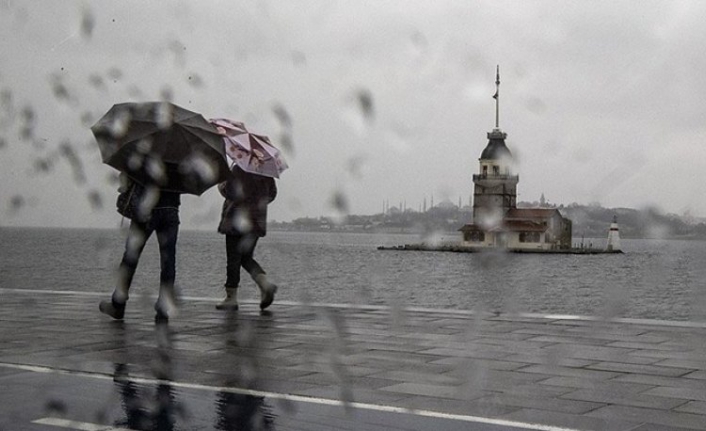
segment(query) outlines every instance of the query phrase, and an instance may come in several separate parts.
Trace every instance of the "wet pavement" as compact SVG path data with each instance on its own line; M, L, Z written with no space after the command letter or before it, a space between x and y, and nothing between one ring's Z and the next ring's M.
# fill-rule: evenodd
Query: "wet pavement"
M309 305L277 302L264 314L253 302L244 302L236 313L217 312L213 298L184 298L179 315L167 324L155 324L151 298L132 297L123 322L114 321L96 311L102 294L0 289L0 430L211 430L330 430L470 430L499 431L572 429L609 431L706 430L706 332L703 324L637 320L606 321L563 316L473 314L469 312L338 305Z

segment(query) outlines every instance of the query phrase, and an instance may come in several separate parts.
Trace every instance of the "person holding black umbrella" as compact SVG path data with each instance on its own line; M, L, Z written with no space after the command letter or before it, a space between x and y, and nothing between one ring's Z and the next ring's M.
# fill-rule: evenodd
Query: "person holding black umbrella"
M167 102L142 102L115 104L91 129L96 138L104 162L121 172L121 189L117 204L119 213L131 220L124 253L119 268L116 286L109 301L100 301L99 308L101 312L115 319L123 319L129 290L142 252L149 237L155 232L159 243L161 264L159 296L155 304L156 320L168 320L176 311L175 279L176 249L179 226L180 194L185 193L199 195L212 186L224 181L230 176L223 140L218 130L201 115Z

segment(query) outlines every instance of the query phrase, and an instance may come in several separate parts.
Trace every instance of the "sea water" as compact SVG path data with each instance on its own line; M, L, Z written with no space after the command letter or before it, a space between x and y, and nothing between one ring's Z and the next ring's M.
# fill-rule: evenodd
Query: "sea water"
M587 255L534 255L499 253L474 254L377 250L378 245L390 246L421 241L415 234L379 234L270 231L258 244L256 258L279 287L277 300L323 303L365 304L499 312L511 312L702 321L706 320L706 242L666 240L621 240L625 254ZM103 230L0 228L0 289L42 289L105 293L106 299L113 289L115 272L123 251L127 231L123 229ZM225 239L214 231L180 231L177 249L177 283L181 296L222 297L225 277ZM153 236L146 246L133 283L133 293L156 294L159 281L159 260L157 242ZM240 299L258 299L257 288L243 270Z

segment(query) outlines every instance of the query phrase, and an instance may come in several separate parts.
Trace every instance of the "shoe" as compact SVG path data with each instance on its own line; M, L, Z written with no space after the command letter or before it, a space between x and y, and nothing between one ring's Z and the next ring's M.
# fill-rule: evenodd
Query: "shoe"
M238 310L237 295L237 288L232 288L226 287L226 298L220 303L216 305L216 309L221 310L226 310L233 311Z
M155 312L154 321L158 323L161 322L168 322L170 317L176 316L177 312L177 308L175 300L169 295L165 294L166 295L161 295L157 298L157 302L154 303L154 310Z
M101 313L105 314L117 320L122 320L124 317L125 308L125 304L120 304L115 302L111 301L101 301L99 305L99 309Z
M159 308L155 307L156 314L155 315L155 323L168 323L169 319L169 315L165 312Z
M255 279L256 283L260 289L261 295L260 309L264 310L270 306L273 303L275 294L278 288L275 284L268 281L265 274L259 274Z

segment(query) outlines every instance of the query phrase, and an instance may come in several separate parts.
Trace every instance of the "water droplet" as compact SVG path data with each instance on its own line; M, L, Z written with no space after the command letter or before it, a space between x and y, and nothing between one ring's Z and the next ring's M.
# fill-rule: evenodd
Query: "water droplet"
M292 122L291 117L288 112L283 105L279 104L275 104L272 108L272 110L281 127L287 129L292 128Z
M52 160L47 158L45 159L35 159L34 164L35 170L41 173L46 173L50 172L53 166Z
M174 122L174 105L167 103L158 103L155 113L155 121L157 125L160 129L167 129L171 127Z
M216 163L200 153L195 153L179 165L179 170L185 177L189 181L193 182L195 185L214 182L217 176L218 170Z
M357 93L357 99L361 113L367 122L372 122L375 115L373 103L373 98L372 94L369 90L365 89L360 89Z
M95 24L95 20L91 11L89 8L84 8L81 21L81 33L85 39L89 39L91 38Z
M167 183L166 168L162 161L154 157L150 157L145 160L144 168L147 175L155 184L161 185Z
M347 161L347 170L351 175L352 177L357 178L362 178L362 168L368 159L366 155L362 154L349 158Z
M72 169L74 175L74 179L76 183L82 184L87 181L84 171L82 162L75 151L70 143L65 141L60 144L59 147L60 154L68 161Z
M94 73L89 76L88 80L90 85L92 85L94 88L102 90L105 89L105 83L103 79L100 75Z
M103 207L103 202L102 198L100 194L97 190L93 189L94 190L89 190L87 196L89 202L93 210L101 210Z
M68 87L64 83L61 76L57 75L53 75L50 79L50 83L52 88L53 93L56 99L63 102L67 102L71 100L71 96Z
M117 67L113 67L108 70L107 74L110 79L117 80L121 78L122 78L123 74L121 70Z
M193 74L188 77L188 83L192 86L198 88L203 86L204 82L200 75L196 74Z
M365 89L358 89L353 92L346 101L346 105L343 113L343 117L358 134L363 135L371 125L375 116L373 98L369 90Z
M67 413L68 411L66 404L62 400L54 399L50 399L45 403L45 408L48 412L57 413L63 415Z
M12 213L16 213L22 209L22 207L26 205L26 201L24 197L21 195L13 195L10 199L10 210Z
M84 127L89 127L94 124L95 120L94 115L90 112L87 111L81 114L81 122Z
M333 192L331 199L331 204L333 208L342 213L347 214L349 209L348 201L344 193L340 191Z

